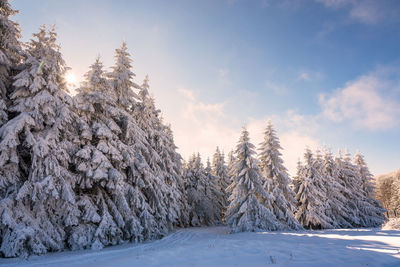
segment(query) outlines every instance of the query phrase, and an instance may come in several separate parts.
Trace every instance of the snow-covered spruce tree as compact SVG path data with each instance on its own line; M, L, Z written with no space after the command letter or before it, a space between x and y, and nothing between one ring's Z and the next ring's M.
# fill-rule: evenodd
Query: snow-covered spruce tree
M339 168L339 180L345 188L344 195L347 201L346 204L347 208L352 211L352 216L349 216L349 223L354 227L368 227L377 226L381 224L382 220L372 211L376 209L366 200L365 193L362 188L362 179L358 172L358 168L351 161L351 156L347 151L343 159L340 155L336 159L337 164Z
M327 189L327 200L329 208L326 211L326 215L332 218L332 224L333 228L351 228L349 217L354 216L353 211L348 209L346 205L346 198L343 194L346 189L340 181L339 178L339 170L333 157L331 152L329 150L325 149L322 157L319 163L319 171L323 179L324 184Z
M337 156L336 155L335 161L338 172L338 178L337 180L341 185L343 189L341 192L346 200L345 206L347 209L347 222L353 227L364 227L364 226L361 220L361 212L359 209L358 200L362 199L362 195L358 181L357 172L355 166L351 163L351 159L350 154L346 152L344 159L340 150Z
M318 163L315 159L310 149L306 149L304 156L305 161L298 173L298 177L296 180L299 185L295 187L296 199L298 203L298 207L294 217L306 228L311 229L318 229L333 228L333 219L327 216L325 212L329 209L327 198L327 189L321 176L318 169Z
M207 197L208 198L212 199L214 207L213 211L216 213L212 216L215 218L214 223L215 224L219 223L223 220L222 219L223 212L226 206L225 207L224 197L224 193L220 188L218 182L219 184L219 177L214 175L213 174L210 160L208 157L206 164L205 172L206 176L206 191L205 193Z
M354 157L354 163L356 166L361 179L361 186L366 196L373 198L375 194L375 190L374 181L373 175L371 174L363 156L359 151L357 151Z
M232 172L233 176L233 182L227 189L233 193L229 198L230 202L226 214L226 222L231 228L232 232L254 231L277 230L285 228L277 219L273 213L270 206L270 195L263 189L263 179L258 160L254 157L255 151L254 145L250 142L248 130L243 129L241 136L235 151L236 159Z
M112 86L115 91L118 103L123 106L127 107L132 105L132 99L138 99L138 95L132 89L140 89L140 86L136 84L132 79L137 75L132 72L132 61L125 41L120 48L115 50L115 64L112 68L112 72L108 73Z
M131 61L125 42L120 49L116 49L116 53L115 57L116 61L112 71L109 75L112 87L116 95L119 110L123 112L119 116L122 129L121 140L129 147L130 153L135 156L126 161L129 167L127 174L127 180L143 193L151 210L151 214L154 218L157 224L153 227L144 227L146 232L144 236L150 238L159 237L166 234L179 220L179 208L178 202L179 193L173 183L169 182L165 175L165 170L163 166L163 160L160 156L159 143L150 143L147 132L139 126L135 115L138 104L139 97L133 90L140 87L132 81L134 74L131 70ZM160 127L156 132L163 131L164 126L159 122Z
M139 126L135 117L135 109L137 106L138 95L132 90L141 88L132 80L135 75L131 70L132 68L130 55L127 50L126 44L124 41L120 49L116 49L115 58L115 65L112 71L109 75L116 96L118 109L122 112L120 115L122 132L121 139L128 147L129 152L126 161L129 167L127 174L128 183L133 185L131 192L132 196L143 196L136 199L132 198L133 207L142 205L143 209L139 210L142 214L142 225L145 231L144 238L157 238L165 235L172 226L172 223L169 219L167 198L166 196L169 189L162 174L160 169L157 165L159 156L146 138L146 131Z
M166 210L162 211L167 218L167 223L169 228L175 225L183 226L187 224L186 201L183 192L183 185L181 161L181 157L176 151L176 147L173 140L171 128L163 123L160 110L156 109L154 100L149 94L149 82L147 75L139 92L139 100L141 101L134 104L131 113L137 121L139 127L144 130L146 142L148 143L147 151L142 153L149 166L156 175L156 179L160 179L159 183L164 185L157 187L161 190L163 206Z
M220 151L218 147L217 147L215 152L213 156L212 167L212 174L218 178L218 188L221 193L222 198L220 202L222 203L223 207L226 207L228 204L229 193L226 191L227 187L231 184L230 179L228 173L228 169L225 163L224 156L224 154Z
M301 175L303 167L302 163L300 159L299 158L297 162L296 175L293 177L291 187L295 195L296 195L296 192L298 192L300 186L302 181L302 179ZM296 204L296 211L297 209L297 202Z
M384 215L385 211L378 200L375 199L375 188L373 184L373 177L365 161L363 156L358 151L354 158L354 163L356 167L360 183L360 189L362 193L363 197L362 201L359 205L362 213L362 218L363 222L366 227L374 227L379 226L383 224L385 219Z
M173 185L174 189L179 191L175 193L178 200L178 207L180 215L177 222L177 226L181 227L189 225L188 205L187 196L185 189L184 181L183 176L183 171L182 156L177 152L177 148L178 148L175 144L172 130L170 125L166 125L164 128L164 133L163 137L164 143L164 153L161 152L162 158L165 162L165 168L167 171L169 176L168 181L169 184ZM172 190L170 192L172 195ZM179 192L179 196L177 195ZM173 208L176 209L176 207Z
M141 101L134 106L133 113L138 123L139 127L145 131L147 142L150 144L153 154L146 158L152 163L150 167L157 172L161 172L162 177L164 177L164 181L169 187L168 191L165 191L168 210L167 214L170 218L170 221L181 226L188 224L186 195L183 191L184 188L182 174L182 159L179 153L176 152L177 147L175 145L171 128L163 123L160 110L156 109L154 100L149 93L149 79L147 75L139 92L139 100Z
M218 197L218 191L216 187L215 178L211 173L206 171L201 161L201 156L199 154L191 156L185 167L184 173L185 185L187 194L187 198L189 206L189 222L191 226L212 225L218 224L221 220L221 204L217 202Z
M19 38L21 37L19 25L15 22L10 20L10 17L18 13L17 11L13 9L9 3L9 0L0 0L0 101L4 100L7 94L11 92L11 86L13 73L15 73L15 69L22 59L21 54L22 56L21 42L20 44ZM5 121L3 116L0 112L0 123ZM4 104L0 103L0 110Z
M14 77L15 90L10 96L12 103L10 110L16 115L0 129L1 142L0 147L0 170L10 174L2 184L6 186L4 197L0 202L0 228L1 244L0 251L4 257L25 256L29 254L40 254L50 251L57 251L65 248L69 229L78 223L80 212L76 204L74 188L77 179L70 169L70 154L75 146L77 135L73 127L77 117L73 112L71 108L72 99L66 94L66 84L63 77L66 70L65 64L56 41L56 34L54 30L48 31L43 25L40 30L27 45L27 56L23 70ZM9 172L10 165L17 165L13 173Z
M168 181L168 175L174 175L171 169L166 169L162 157L158 153L156 145L151 137L153 133L160 130L154 128L158 121L152 116L147 125L140 124L136 115L139 109L145 117L150 110L144 110L144 103L139 103L136 94L132 91L135 84L131 79L134 75L131 71L130 60L125 43L116 52L116 65L107 79L98 60L92 65L77 99L83 119L81 127L82 142L81 148L76 154L76 167L83 175L79 183L80 188L85 195L85 199L81 204L93 207L100 217L94 216L92 221L87 221L75 229L76 233L70 241L73 248L88 247L97 248L122 242L126 240L139 240L155 238L165 235L170 228L177 223L179 216L179 206L176 202L180 195L175 183ZM170 140L169 133L165 133L166 139ZM79 235L86 234L85 238L79 239Z
M72 249L93 248L99 248L120 243L124 240L141 240L143 236L143 224L155 224L155 220L150 216L143 216L140 222L141 213L145 214L150 208L146 202L146 198L140 190L127 183L126 174L129 162L134 158L134 154L125 143L121 141L123 118L128 115L117 104L117 95L110 83L106 78L102 63L98 57L95 63L90 66L90 70L85 74L85 79L76 97L77 107L81 116L80 127L80 147L74 156L75 168L80 174L78 182L79 201L78 206L86 212L81 214L80 223L72 228L69 244Z
M283 165L282 154L280 153L281 147L272 125L269 120L264 135L264 140L260 145L260 154L259 152L260 167L265 180L264 185L265 190L271 195L271 198L273 211L278 220L289 229L293 229L298 230L303 228L296 220L293 214L296 208L296 202L294 193L290 186L290 182L291 182L286 169Z
M9 103L8 97L12 90L12 78L16 73L16 69L22 58L22 53L21 44L19 40L21 36L20 31L20 26L9 18L17 13L17 11L13 10L8 0L0 0L0 128L8 119L8 112L7 107ZM0 177L3 176L0 172Z
M234 167L235 162L236 160L234 150L232 150L228 153L227 168L228 172L227 172L229 179L229 186L232 182L232 174ZM229 195L229 192L228 193Z

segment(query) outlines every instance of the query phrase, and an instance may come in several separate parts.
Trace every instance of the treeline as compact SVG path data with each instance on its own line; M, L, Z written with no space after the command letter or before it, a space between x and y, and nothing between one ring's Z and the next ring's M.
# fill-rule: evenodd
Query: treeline
M225 162L223 153L219 149L205 167L197 154L184 163L177 150L171 129L164 121L149 92L150 88L148 76L140 86L135 81L131 58L125 43L115 51L115 64L107 71L99 58L90 66L76 96L69 95L64 76L67 69L58 45L56 31L43 26L28 43L21 43L19 25L9 19L15 12L6 0L0 0L0 252L3 257L25 256L67 249L97 249L111 245L160 238L176 227L229 224L233 232L244 231L316 228L363 227L379 225L383 219L383 210L374 198L370 174L360 155L353 165L348 156L333 159L328 155L314 156L308 150L293 185L282 162L279 141L271 124L267 125L264 141L260 146L257 159L254 145L250 143L248 131L244 130L236 148Z
M204 210L211 214L215 214L212 220L206 220L205 224L212 222L220 222L218 214L222 214L221 218L231 227L233 232L244 231L277 230L320 229L368 227L378 227L384 222L384 210L379 202L375 198L374 180L361 154L357 153L353 159L347 151L343 157L340 152L335 158L329 150L313 152L306 148L303 162L298 163L297 174L294 179L290 179L281 159L281 146L271 123L268 124L265 131L264 141L260 143L258 157L254 146L250 141L248 131L244 129L235 151L230 153L229 164L224 164L223 156L217 148L212 166L204 169L201 165L199 155L193 157L185 166L185 172L190 174L189 179L183 179L190 189L197 188L195 206L191 206L193 211ZM209 202L210 198L208 192L219 191L222 195L214 194L214 202ZM226 203L225 209L221 203Z

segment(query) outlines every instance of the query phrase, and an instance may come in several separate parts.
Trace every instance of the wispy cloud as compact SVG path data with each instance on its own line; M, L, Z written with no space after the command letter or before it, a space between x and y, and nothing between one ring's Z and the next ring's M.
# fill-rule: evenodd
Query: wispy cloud
M240 133L241 124L236 119L236 114L229 113L226 109L226 102L206 103L200 100L192 90L180 87L178 92L184 100L181 106L181 111L177 117L170 118L174 131L176 141L179 146L179 151L186 159L194 152L199 152L204 158L212 156L215 150L216 146L218 146L227 153L236 146ZM308 116L300 114L293 110L289 110L282 115L272 115L267 117L261 116L261 118L248 118L241 123L245 124L250 132L251 140L256 146L262 141L267 119L272 119L278 133L283 149L283 158L286 166L291 174L295 174L297 162L300 156L301 157L306 146L308 146L314 149L320 146L321 142L317 139L314 136L319 127L318 125L317 116Z
M274 82L275 81L268 80L270 81L266 81L265 84L267 88L268 89L272 90L275 94L280 95L286 94L290 91L287 85Z
M183 97L180 111L176 117L170 118L174 131L176 141L179 146L180 153L187 159L194 152L199 152L203 157L212 156L217 146L226 151L230 150L235 143L240 131L231 125L231 117L227 115L225 108L226 102L206 103L198 99L193 91L185 88L181 88L177 90Z
M317 81L323 79L324 77L323 73L318 71L313 71L303 70L299 72L297 79L299 81L303 81L308 82Z
M323 110L323 115L327 118L335 122L339 122L348 121L353 123L358 127L370 130L385 130L399 126L400 108L400 104L396 99L395 94L398 89L399 79L394 81L387 79L385 72L375 72L370 74L362 76L355 80L347 83L344 88L340 88L331 94L321 94L319 100L321 106Z
M347 9L349 18L350 18L361 23L368 24L375 24L379 22L386 17L390 12L386 7L384 1L362 0L315 0L315 1L324 5L325 7L333 9Z

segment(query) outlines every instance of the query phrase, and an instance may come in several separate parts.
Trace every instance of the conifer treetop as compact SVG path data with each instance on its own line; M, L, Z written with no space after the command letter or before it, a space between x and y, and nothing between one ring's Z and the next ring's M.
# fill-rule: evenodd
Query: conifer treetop
M137 94L132 90L136 89L140 89L140 86L136 84L132 79L137 75L132 72L132 62L125 40L121 47L115 50L115 64L112 68L112 72L109 75L112 81L113 86L118 100L120 104L127 107L131 106L134 101L139 98Z

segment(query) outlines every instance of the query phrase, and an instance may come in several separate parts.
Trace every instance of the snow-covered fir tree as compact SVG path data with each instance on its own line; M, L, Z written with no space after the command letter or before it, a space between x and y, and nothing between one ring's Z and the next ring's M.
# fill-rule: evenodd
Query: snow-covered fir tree
M27 45L27 57L23 68L14 78L14 84L15 90L10 96L12 103L10 110L15 116L0 129L1 142L0 147L0 168L4 174L8 172L7 179L2 181L4 197L0 203L0 210L1 218L0 222L1 244L0 250L4 257L24 256L31 253L40 254L49 251L57 251L66 247L65 241L70 227L77 225L80 213L75 201L74 186L78 177L70 170L70 154L76 145L77 137L74 127L77 117L71 107L72 100L66 93L66 86L64 78L66 67L56 42L56 34L53 29L49 31L43 26L40 30Z
M7 107L9 103L9 94L13 91L12 84L12 76L16 73L16 69L22 58L23 53L19 39L21 37L19 25L9 18L17 13L17 11L13 9L9 3L9 0L0 0L0 128L8 119L8 112Z
M126 43L124 41L120 49L116 49L115 54L115 64L112 68L112 72L108 74L113 87L116 94L117 100L119 104L126 107L132 105L132 101L138 98L138 95L131 89L140 89L140 86L136 84L132 79L137 75L132 72L132 60L130 57Z
M223 211L225 210L226 206L224 200L224 193L221 189L219 185L220 178L217 176L213 174L211 163L208 157L206 164L205 170L206 178L206 196L211 199L213 200L214 209L213 210L215 211L214 218L216 218L215 223L216 224L221 222L222 220Z
M169 191L165 193L167 198L169 210L167 214L174 223L173 224L177 223L181 226L186 225L188 221L187 209L182 174L182 158L176 151L177 148L174 142L172 131L170 126L164 124L161 115L161 111L156 108L154 98L150 96L149 92L150 88L148 75L147 74L139 92L139 99L141 102L136 104L132 112L140 128L144 130L146 134L146 141L150 144L152 151L157 153L147 157L147 161L153 163L149 165L164 178L164 182L169 185Z
M361 179L361 185L362 189L367 197L374 197L375 191L374 180L373 176L370 172L368 167L363 156L358 150L354 156L354 163L356 166Z
M90 66L90 70L85 75L85 79L76 98L78 109L82 118L80 128L80 148L76 153L74 159L79 176L78 186L80 191L78 205L87 212L81 214L80 224L73 228L69 242L72 249L89 248L99 249L104 246L120 243L128 239L140 241L143 237L143 224L154 225L156 220L151 216L142 216L144 221L140 221L140 215L150 213L150 208L146 202L145 197L140 190L127 183L126 171L130 160L134 159L134 154L120 138L123 122L121 118L127 117L124 111L118 107L116 93L110 83L106 78L102 63L98 57L95 63Z
M176 153L171 132L158 117L158 112L155 108L152 99L148 99L148 85L147 80L141 89L141 102L139 103L133 90L134 82L129 79L133 77L129 63L131 61L124 42L122 48L116 50L116 66L107 80L101 64L98 59L86 76L86 80L77 98L84 122L81 127L83 139L81 148L77 153L77 170L83 172L83 177L80 183L80 188L94 194L88 198L97 200L94 206L100 211L101 220L85 228L91 227L86 233L93 232L93 236L88 235L84 244L75 243L75 247L99 247L119 243L125 240L140 240L156 238L164 235L175 225L179 224L181 195L178 184L180 177L180 156ZM79 227L77 236L86 229ZM127 68L116 67L121 64ZM85 199L85 204L91 202Z
M294 192L298 192L300 184L301 184L302 180L301 175L303 166L301 160L299 159L298 158L296 170L296 175L293 177L291 187L296 196L296 193ZM297 202L296 204L296 211L297 209Z
M224 154L220 151L218 147L217 147L215 152L213 156L212 167L212 174L218 178L218 187L221 193L222 198L221 202L225 208L228 204L229 193L226 190L228 186L229 186L231 182L228 173L228 169L225 163L224 156Z
M263 179L258 160L253 156L256 154L254 145L250 142L248 130L243 129L242 134L235 150L236 158L232 171L233 177L233 181L228 190L233 193L229 198L230 202L226 214L226 223L232 228L231 232L254 231L278 230L284 227L275 216L271 209L270 202L271 196L264 190L263 183Z
M346 205L346 198L343 194L346 189L340 181L339 178L339 170L333 157L331 152L325 148L323 156L318 164L320 173L323 178L323 182L326 189L327 187L327 199L329 208L326 211L326 215L332 219L332 228L349 228L352 226L349 222L349 216L354 216L353 211L348 209Z
M346 205L351 212L348 217L349 223L354 227L365 227L362 217L362 211L360 206L363 201L363 194L361 188L361 179L358 174L356 166L353 165L351 161L351 157L350 153L346 150L343 158L340 152L336 160L337 165L339 170L339 181L341 182L345 189L343 192L346 199Z
M9 0L0 0L0 99L4 99L11 90L12 77L18 64L22 58L21 44L19 40L21 36L20 32L21 32L19 25L15 22L10 19L10 17L18 13L17 11L13 9L9 3ZM2 114L0 114L0 123L3 118Z
M135 88L141 88L131 79L135 76L131 70L131 59L124 41L120 49L116 49L116 53L115 57L116 61L112 71L109 75L115 92L117 96L118 107L127 112L122 117L122 125L123 131L121 137L124 143L128 145L134 156L132 159L134 164L129 163L130 170L128 173L127 179L140 187L153 211L153 215L157 222L157 227L152 229L156 231L150 235L154 237L166 234L171 227L179 221L179 207L178 202L179 194L175 185L170 183L164 174L162 160L160 157L160 145L158 143L151 143L148 137L147 130L143 129L139 126L135 116L138 105L138 96L134 91ZM160 130L153 132L160 132Z
M183 170L182 159L181 155L177 152L177 148L178 148L175 144L172 130L170 125L164 126L163 145L164 143L163 150L165 152L161 152L161 156L164 162L165 170L167 174L167 184L170 184L173 188L170 192L171 196L174 196L174 191L172 190L177 190L178 192L175 191L175 196L178 202L178 207L173 207L174 209L178 208L179 210L180 216L177 222L177 226L181 227L189 225L188 205L183 176ZM179 193L179 196L176 194Z
M302 229L301 225L296 220L293 214L296 208L296 202L294 193L290 186L291 181L289 177L286 169L283 165L282 155L279 150L283 149L282 148L270 121L269 120L264 135L264 140L260 145L259 152L260 167L265 180L264 183L264 188L271 196L272 205L273 211L278 220L289 229Z
M311 229L316 229L333 228L333 219L326 215L325 211L329 209L327 198L327 193L328 189L326 188L322 177L319 171L319 164L315 159L310 149L306 149L304 156L305 162L299 167L301 168L298 172L298 177L296 180L297 185L295 187L296 199L298 203L298 207L294 217L306 228Z
M184 172L185 186L189 208L189 222L191 226L210 225L218 224L221 220L221 203L218 203L218 197L219 191L217 190L216 177L211 174L210 168L206 171L201 161L201 158L199 154L194 154L186 164Z
M232 150L228 153L227 168L227 172L229 179L229 186L232 182L232 174L234 167L235 162L236 160L234 150ZM229 192L228 193L229 195Z
M12 76L15 74L17 65L21 61L23 53L21 49L21 44L19 40L20 36L20 29L18 24L9 19L18 12L12 8L8 0L0 0L0 128L10 119L16 115L14 113L9 115L8 106L10 105L9 96L13 89L12 83L13 79ZM18 173L18 164L14 162L9 162L6 167L0 168L0 197L3 197L8 185L17 179Z
M357 152L354 157L354 163L356 167L359 180L359 189L362 193L363 197L362 202L359 204L362 216L363 225L366 227L374 227L382 225L385 219L384 214L385 211L379 201L375 199L375 188L373 184L373 177L363 157L360 152Z

